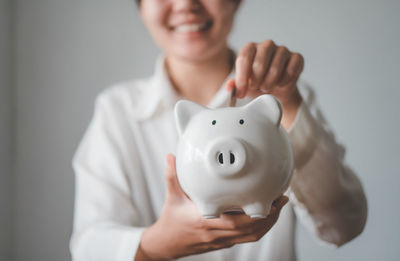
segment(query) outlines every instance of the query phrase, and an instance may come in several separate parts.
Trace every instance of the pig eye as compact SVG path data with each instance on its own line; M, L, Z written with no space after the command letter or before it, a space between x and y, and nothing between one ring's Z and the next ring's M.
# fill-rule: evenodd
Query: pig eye
M244 124L244 120L242 119L241 118L239 122L242 126Z
M212 123L212 125L215 125L216 124L216 120L213 120Z

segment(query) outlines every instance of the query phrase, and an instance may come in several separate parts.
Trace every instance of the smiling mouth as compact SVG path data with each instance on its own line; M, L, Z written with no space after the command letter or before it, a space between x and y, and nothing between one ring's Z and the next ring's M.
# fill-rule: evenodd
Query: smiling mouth
M171 29L176 32L181 33L189 33L202 32L206 31L211 28L212 24L211 20L206 22L202 23L198 23L184 24L173 27Z

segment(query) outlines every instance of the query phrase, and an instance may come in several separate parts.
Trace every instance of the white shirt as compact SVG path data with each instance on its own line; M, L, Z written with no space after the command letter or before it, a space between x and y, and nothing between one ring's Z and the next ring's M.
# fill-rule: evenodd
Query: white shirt
M144 229L154 223L160 216L166 193L164 175L166 164L165 157L167 153L175 154L178 138L173 112L174 105L180 98L174 91L165 70L164 59L160 58L157 63L155 73L151 78L122 83L105 90L97 97L93 119L73 159L73 165L76 175L76 194L73 232L70 244L72 256L74 261L107 260L133 261ZM314 94L305 84L299 82L299 89L304 99L289 133L295 156L295 170L290 188L286 193L291 201L283 208L275 226L258 242L241 244L231 248L183 258L179 260L295 260L295 226L297 218L322 242L335 246L339 246L352 239L362 231L366 216L366 201L361 184L353 172L343 163L344 148L336 143L333 135L316 105ZM207 107L215 108L228 105L229 94L222 86ZM245 104L249 99L238 100L238 106Z

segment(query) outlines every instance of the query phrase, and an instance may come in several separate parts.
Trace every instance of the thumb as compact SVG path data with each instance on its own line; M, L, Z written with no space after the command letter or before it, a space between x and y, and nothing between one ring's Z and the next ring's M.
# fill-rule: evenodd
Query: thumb
M176 169L176 159L174 155L172 154L167 154L166 158L167 162L167 167L165 173L166 184L167 190L167 197L170 196L181 197L185 195L185 194L181 187L177 178Z

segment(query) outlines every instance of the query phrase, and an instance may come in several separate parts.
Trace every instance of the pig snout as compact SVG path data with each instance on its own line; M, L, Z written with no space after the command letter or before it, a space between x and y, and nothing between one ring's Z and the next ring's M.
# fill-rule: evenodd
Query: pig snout
M239 174L245 165L246 161L246 151L245 147L244 142L238 139L234 138L218 138L213 140L208 144L206 154L206 159L208 167L211 173L215 173L222 177L231 177Z

